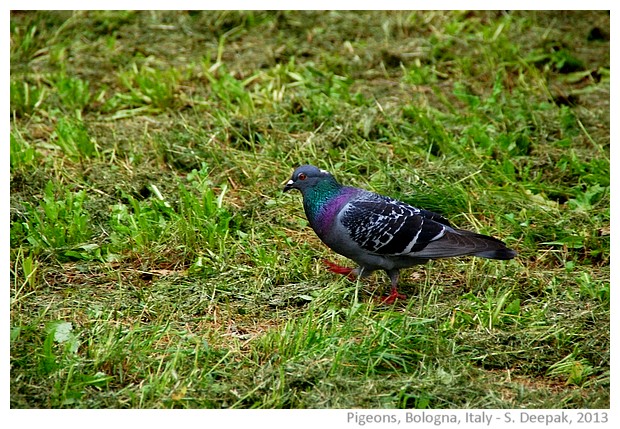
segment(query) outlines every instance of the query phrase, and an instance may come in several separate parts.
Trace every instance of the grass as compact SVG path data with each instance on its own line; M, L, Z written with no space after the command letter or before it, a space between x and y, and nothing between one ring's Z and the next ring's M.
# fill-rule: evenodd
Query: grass
M409 408L607 408L610 404L610 219L609 14L605 12L187 12L69 11L65 12L16 12L11 15L10 150L11 181L10 290L11 408L322 408L326 407ZM280 192L294 167L307 162L333 171L341 182L371 189L441 213L459 226L501 238L520 253L518 259L503 262L466 258L437 262L403 272L401 289L409 298L390 307L377 304L372 297L386 292L388 280L382 273L356 284L325 271L319 259L338 259L315 237L303 215L300 197Z

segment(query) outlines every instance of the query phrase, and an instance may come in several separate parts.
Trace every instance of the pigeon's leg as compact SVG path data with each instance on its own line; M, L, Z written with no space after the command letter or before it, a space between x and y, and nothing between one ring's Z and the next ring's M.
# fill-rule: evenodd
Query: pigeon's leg
M347 276L348 280L355 281L359 274L359 269L350 268L341 266L334 263L325 259L321 261L327 266L329 271L339 274Z
M389 305L394 303L396 299L406 299L406 296L398 292L397 287L399 276L399 269L394 269L390 270L385 270L390 278L391 282L391 291L390 295L382 300L383 303Z

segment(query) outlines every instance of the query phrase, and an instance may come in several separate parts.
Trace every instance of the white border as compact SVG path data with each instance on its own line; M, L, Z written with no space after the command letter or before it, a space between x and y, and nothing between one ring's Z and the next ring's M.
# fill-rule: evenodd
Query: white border
M520 10L558 9L563 10L611 10L611 24L612 40L615 35L619 2L592 0L586 2L566 0L562 1L524 0L518 3L497 1L454 1L438 0L434 2L407 2L390 0L345 2L341 1L305 0L295 2L231 0L224 2L177 1L173 2L157 0L146 2L112 0L104 1L73 1L54 2L37 0L9 1L7 11L4 16L2 49L6 63L3 68L4 84L0 93L4 112L3 131L5 156L0 158L0 169L5 175L1 183L0 192L6 204L0 215L5 226L2 236L3 244L0 251L4 261L2 277L8 284L10 218L9 213L9 152L8 137L10 128L9 107L9 95L10 65L8 60L10 48L9 34L10 10L71 10L136 9L140 10L163 9L202 9L207 10L232 9L264 10L279 9L322 10L374 10L379 6L384 10L395 9L439 10L444 9L509 9L515 5ZM289 429L293 426L358 427L355 423L347 422L348 412L383 414L381 410L167 410L9 410L9 338L10 316L8 310L8 287L4 291L2 343L5 349L2 355L3 382L2 401L6 406L1 413L8 415L1 420L11 427L73 428L126 427L147 427L152 428L194 425L206 428L215 427L284 428ZM611 149L612 172L614 165L618 165L619 143L615 126L619 114L617 106L618 98L617 85L613 84L611 94ZM617 338L619 318L611 311L612 351L611 378L613 386L617 380ZM612 387L611 410L600 410L609 412L610 423L599 427L618 426L619 400ZM612 308L617 300L618 264L611 266ZM537 410L483 410L487 413L500 417L507 411L537 414ZM425 412L431 414L450 412L462 417L464 423L464 414L476 410L431 410ZM619 185L618 176L613 173L611 179L612 197ZM616 224L617 204L611 197L612 222ZM612 69L617 70L616 49L612 43ZM618 249L618 234L611 236L611 249ZM389 410L405 419L407 411L422 412L410 410ZM394 427L394 424L365 424L368 427ZM459 427L479 427L482 425L462 423ZM580 410L565 410L574 418ZM504 426L501 420L494 420L492 426ZM530 423L528 427L549 427L542 424ZM438 427L433 425L415 424L424 427ZM539 414L552 412L547 410Z

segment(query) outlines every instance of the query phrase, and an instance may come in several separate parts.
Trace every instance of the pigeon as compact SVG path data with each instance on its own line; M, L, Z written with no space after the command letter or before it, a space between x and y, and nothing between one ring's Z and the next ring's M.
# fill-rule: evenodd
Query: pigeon
M506 260L513 258L518 254L499 239L454 227L447 219L437 213L417 208L398 200L362 189L342 185L327 171L311 165L304 165L295 169L290 180L285 184L284 193L296 188L302 193L304 211L311 227L324 244L334 251L358 264L357 268L348 268L326 261L329 270L353 278L364 277L377 270L384 270L391 280L391 294L382 301L390 305L397 299L406 299L405 295L398 293L398 282L400 270L436 259L471 255L489 259Z

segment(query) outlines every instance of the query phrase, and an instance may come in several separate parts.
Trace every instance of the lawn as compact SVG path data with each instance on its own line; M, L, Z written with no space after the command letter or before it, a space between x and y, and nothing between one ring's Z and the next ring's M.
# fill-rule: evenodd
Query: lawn
M369 12L49 11L11 13L10 147L10 406L23 408L608 408L610 404L610 14L604 11ZM298 192L281 192L295 167L309 163L331 171L341 183L361 187L443 214L459 227L498 237L520 254L508 262L463 257L403 270L399 287L408 298L386 306L375 298L388 292L390 282L383 272L354 283L325 269L322 259L351 264L325 247L307 224Z

